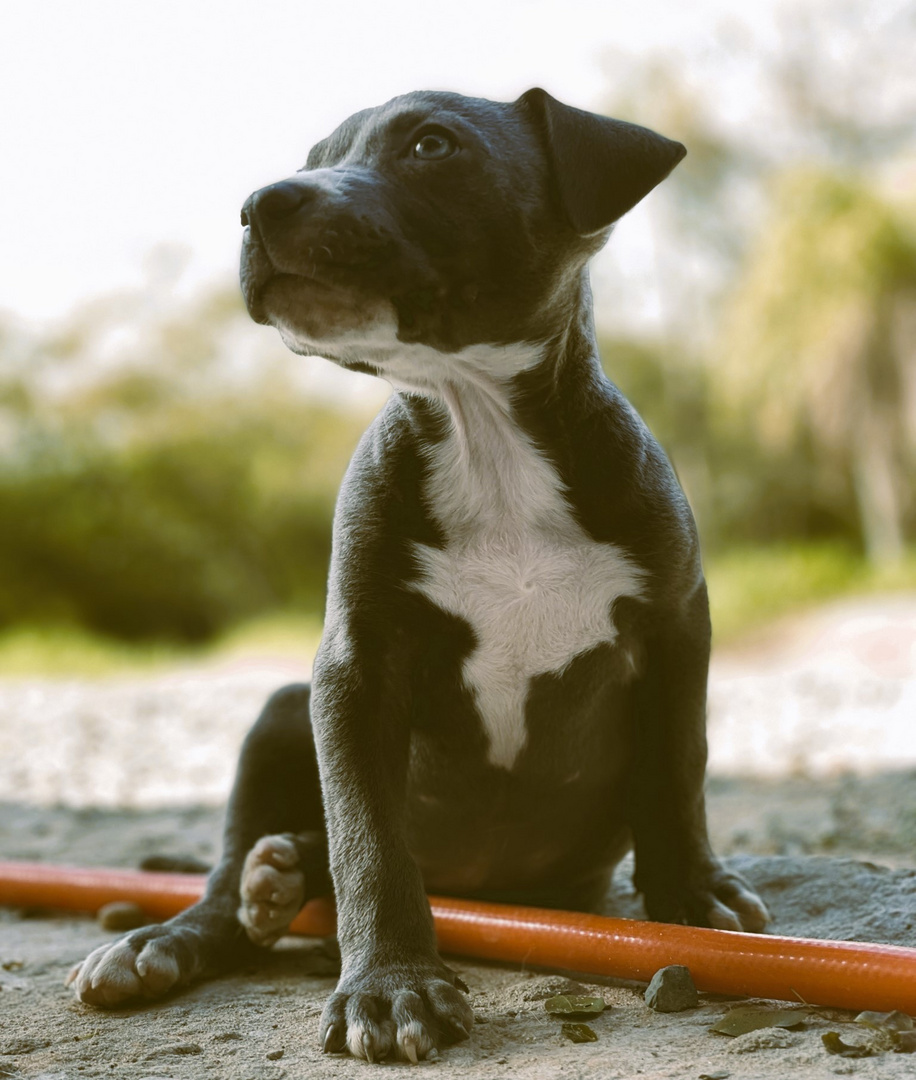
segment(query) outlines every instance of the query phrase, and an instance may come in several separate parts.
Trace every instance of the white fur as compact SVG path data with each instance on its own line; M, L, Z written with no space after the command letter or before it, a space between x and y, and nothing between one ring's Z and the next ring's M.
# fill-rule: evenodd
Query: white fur
M428 506L448 538L444 550L417 544L416 553L424 574L416 587L438 606L468 621L478 642L463 666L463 679L472 692L490 742L488 761L511 770L526 742L525 704L532 676L561 671L577 655L600 644L614 642L617 635L610 613L615 598L641 595L644 574L616 545L593 542L575 521L554 468L513 420L507 378L538 363L540 351L530 344L507 347L475 346L456 354L421 356L414 347L384 366L383 373L395 383L438 397L448 410L452 431L432 452L426 495Z
M424 574L415 587L439 607L468 621L478 642L463 666L463 679L471 691L490 742L488 760L495 766L512 769L527 740L525 705L532 676L561 672L579 653L617 639L610 608L618 596L640 597L645 574L617 545L593 542L574 520L557 473L513 419L509 379L537 365L543 355L539 346L527 343L505 346L478 344L448 355L422 344L406 344L397 340L395 319L367 311L363 325L333 339L311 344L340 361L357 360L372 364L394 388L436 399L447 411L451 426L448 437L431 452L426 504L448 538L444 550L417 544L416 554Z
M385 301L374 304L365 304L360 308L361 318L358 324L337 329L320 337L312 338L288 319L277 317L272 318L285 344L292 350L316 352L336 362L370 364L395 389L442 399L447 397L451 386L474 382L493 390L496 382L503 381L537 363L541 353L531 345L501 346L485 344L474 345L455 353L443 353L428 345L402 342L397 338L397 317L393 307Z

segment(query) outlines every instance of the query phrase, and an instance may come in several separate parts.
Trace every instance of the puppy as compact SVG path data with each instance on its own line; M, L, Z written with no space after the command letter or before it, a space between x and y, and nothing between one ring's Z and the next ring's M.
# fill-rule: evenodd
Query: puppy
M242 291L253 319L274 326L290 349L386 378L395 391L359 445L342 486L336 514L325 627L311 685L288 687L274 695L245 744L228 815L224 853L201 902L163 926L142 929L91 954L70 976L80 999L107 1006L137 995L155 996L237 960L249 942L266 945L280 937L306 899L335 891L343 975L321 1018L321 1045L376 1061L393 1055L416 1063L435 1047L467 1036L473 1019L460 981L438 957L426 891L558 907L589 908L601 902L614 864L634 845L637 881L650 918L730 929L762 930L767 913L747 883L718 864L708 844L704 810L705 702L710 630L706 592L693 517L661 448L600 366L586 266L618 219L670 173L685 148L644 128L569 108L537 88L508 105L439 92L412 93L355 115L311 151L304 170L254 193L243 207Z

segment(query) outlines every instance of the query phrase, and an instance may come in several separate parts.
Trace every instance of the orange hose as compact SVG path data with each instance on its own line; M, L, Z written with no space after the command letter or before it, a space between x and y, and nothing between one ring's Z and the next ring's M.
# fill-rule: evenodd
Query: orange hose
M916 949L865 943L821 941L722 931L473 901L431 897L439 945L446 952L646 981L661 967L674 963L687 965L700 991L773 998L854 1009L893 1010L916 1014ZM23 862L0 862L0 904L92 911L115 899L135 902L149 914L162 919L178 913L203 895L205 876L102 869L75 868ZM328 899L309 902L290 927L293 933L314 935L334 933L334 907Z

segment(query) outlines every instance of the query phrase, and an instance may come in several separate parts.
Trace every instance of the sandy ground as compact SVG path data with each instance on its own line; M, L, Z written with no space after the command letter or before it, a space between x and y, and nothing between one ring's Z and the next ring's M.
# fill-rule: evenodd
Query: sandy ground
M717 658L711 680L709 813L714 844L753 881L773 911L775 933L916 945L916 596L885 601L847 601L781 627L746 650ZM0 857L135 867L145 855L164 852L213 859L223 802L241 737L268 691L307 672L303 659L283 657L101 682L31 679L0 682ZM204 984L148 1008L101 1012L74 1001L61 985L69 967L110 936L89 917L62 917L0 908L0 1077L226 1077L232 1080L348 1076L371 1067L347 1058L321 1056L315 1045L322 1000L334 986L333 963L319 942L285 941L254 970ZM582 979L581 984L610 1005L592 1025L598 1041L572 1045L544 1010L544 998L567 987L566 976L456 959L479 1019L469 1040L421 1068L474 1078L786 1077L815 1078L837 1075L890 1078L916 1077L916 1057L890 1053L854 1061L827 1055L820 1033L837 1029L849 1043L863 1038L850 1013L822 1010L801 1017L803 1028L726 1038L708 1030L734 1003L703 994L699 1008L664 1016L646 1008L639 985ZM623 866L608 901L608 914L642 915Z

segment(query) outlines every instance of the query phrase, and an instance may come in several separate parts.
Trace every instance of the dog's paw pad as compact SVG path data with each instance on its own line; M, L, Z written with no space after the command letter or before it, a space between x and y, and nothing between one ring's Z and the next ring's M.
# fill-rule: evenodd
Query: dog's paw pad
M152 998L160 996L194 976L196 964L187 939L188 931L172 934L165 926L144 929L112 943L101 946L70 971L66 983L83 1003L106 1007L115 1006L125 1001L142 997ZM153 937L148 930L156 932Z
M244 863L240 886L241 905L238 912L238 917L251 941L262 946L272 945L285 933L302 906L305 893L304 875L299 868L299 854L295 842L286 835L263 836L249 852Z

